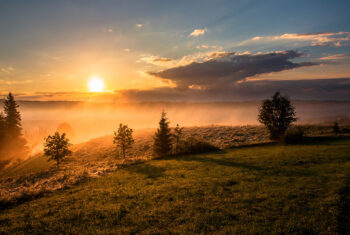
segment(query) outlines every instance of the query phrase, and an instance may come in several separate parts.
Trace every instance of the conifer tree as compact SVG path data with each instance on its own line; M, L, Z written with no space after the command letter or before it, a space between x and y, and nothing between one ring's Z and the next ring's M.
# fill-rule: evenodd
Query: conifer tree
M18 110L19 106L16 102L13 96L10 91L4 102L5 124L6 122L6 131L10 138L16 138L14 139L21 137L21 129L22 131L21 122L21 118L20 114Z
M153 150L157 157L164 157L168 155L169 155L172 146L172 142L170 130L169 123L168 119L166 117L166 113L162 112L160 121L159 122L159 127L156 132L154 137L154 141Z
M10 92L4 101L4 112L5 116L3 117L4 131L4 147L3 149L8 158L21 158L28 154L28 150L26 146L26 139L22 136L21 117L20 113L18 110L19 106L16 102L11 92Z

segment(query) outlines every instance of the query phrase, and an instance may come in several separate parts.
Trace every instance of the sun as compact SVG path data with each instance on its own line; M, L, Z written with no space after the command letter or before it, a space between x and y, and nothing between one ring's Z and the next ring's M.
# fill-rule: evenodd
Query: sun
M88 84L88 88L90 92L103 92L105 88L104 82L103 79L102 79L98 77L93 77L89 79Z

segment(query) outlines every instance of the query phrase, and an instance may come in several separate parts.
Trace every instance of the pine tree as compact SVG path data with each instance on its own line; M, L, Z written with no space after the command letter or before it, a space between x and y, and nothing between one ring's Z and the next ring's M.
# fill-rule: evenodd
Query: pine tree
M117 145L120 149L124 159L126 156L126 150L131 148L131 147L134 142L134 140L132 136L133 130L126 125L124 125L121 123L120 122L119 127L117 132L114 132L114 138L113 143Z
M5 144L5 137L6 125L5 118L1 112L0 114L0 160L3 157Z
M19 106L16 102L12 94L10 93L9 93L4 102L5 124L6 122L6 131L10 138L16 138L14 139L21 137L21 133L22 129L21 124L21 118L20 114L18 110Z
M26 146L26 139L22 136L21 117L20 113L18 110L19 106L16 102L12 94L10 92L4 101L4 115L5 113L4 120L4 150L6 154L9 158L22 158L28 154L28 150Z
M166 117L166 113L162 112L160 121L159 122L159 127L156 132L154 138L153 152L159 157L164 157L168 155L169 155L172 145L171 132L170 134L169 122L167 118Z

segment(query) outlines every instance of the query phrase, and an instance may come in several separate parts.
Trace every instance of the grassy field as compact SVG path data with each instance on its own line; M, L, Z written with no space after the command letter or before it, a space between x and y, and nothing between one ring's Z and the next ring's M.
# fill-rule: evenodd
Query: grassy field
M177 234L200 233L225 234L230 233L257 234L330 234L345 233L349 227L350 139L343 138L335 140L329 139L301 145L269 145L231 149L219 153L176 157L167 159L155 160L121 169L96 179L92 179L68 189L51 193L41 198L4 210L0 211L0 233L16 234L29 233L39 234L56 233L71 233L75 234L90 233L108 234L115 233L133 233L156 234L179 233Z

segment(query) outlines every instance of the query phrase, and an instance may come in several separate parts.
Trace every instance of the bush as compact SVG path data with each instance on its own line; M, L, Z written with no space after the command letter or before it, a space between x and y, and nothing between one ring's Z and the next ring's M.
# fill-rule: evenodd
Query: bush
M288 129L284 137L284 142L288 144L291 144L300 143L304 141L304 132L301 127L293 127Z
M199 140L193 137L190 137L185 140L179 142L179 144L177 148L177 154L192 154L205 153L212 152L220 150L219 148L209 143L202 140Z

